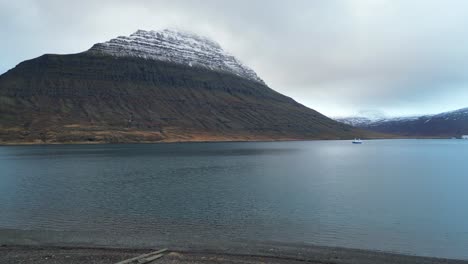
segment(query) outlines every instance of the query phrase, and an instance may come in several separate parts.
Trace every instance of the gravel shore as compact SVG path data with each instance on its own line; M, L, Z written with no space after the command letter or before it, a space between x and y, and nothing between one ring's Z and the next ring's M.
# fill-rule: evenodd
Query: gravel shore
M246 249L241 252L237 253L226 250L222 252L217 252L205 250L187 250L171 249L161 258L153 262L162 264L169 263L174 264L197 263L222 263L241 264L272 263L276 264L291 263L364 264L383 264L406 263L411 264L415 263L422 264L445 263L449 264L462 263L468 263L468 261L431 258L401 255L372 251L338 248L314 246L278 246L274 248L261 247L254 249ZM25 263L47 264L101 263L114 263L153 251L154 249L126 249L102 248L56 247L19 246L1 246L0 251L0 264Z

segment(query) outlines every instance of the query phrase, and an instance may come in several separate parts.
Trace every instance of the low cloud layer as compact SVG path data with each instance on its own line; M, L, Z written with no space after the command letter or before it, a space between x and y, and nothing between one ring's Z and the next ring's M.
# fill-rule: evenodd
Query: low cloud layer
M376 111L391 115L408 115L440 112L468 106L468 44L468 1L389 0L265 1L256 0L218 1L213 0L197 1L162 0L158 1L91 1L28 0L0 1L0 72L5 72L20 62L47 53L72 53L84 51L97 42L102 42L119 35L128 35L139 29L150 29L177 28L209 36L252 68L274 89L310 107L332 116L344 116Z

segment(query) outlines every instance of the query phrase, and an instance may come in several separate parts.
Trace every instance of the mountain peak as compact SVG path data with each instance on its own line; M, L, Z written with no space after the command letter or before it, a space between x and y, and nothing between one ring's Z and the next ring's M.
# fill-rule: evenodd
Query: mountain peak
M168 40L176 40L182 42L190 42L199 47L203 46L207 46L216 49L222 49L218 43L211 39L207 37L199 35L189 31L185 31L172 29L166 29L158 31L152 30L145 30L139 29L130 35L130 37L136 38L140 37L144 37L148 39L160 39L162 38Z
M153 60L166 61L189 66L206 68L212 70L230 73L246 79L262 83L263 82L252 69L244 65L232 55L222 49L218 43L206 37L189 32L180 31L168 29L157 31L151 30L149 31L140 29L128 36L121 36L102 43L95 44L88 52L104 54L122 57L136 57Z

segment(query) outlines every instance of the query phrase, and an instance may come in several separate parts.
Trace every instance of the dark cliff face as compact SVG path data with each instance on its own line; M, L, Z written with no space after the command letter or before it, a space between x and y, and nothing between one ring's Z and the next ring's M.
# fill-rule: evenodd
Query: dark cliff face
M362 132L351 127L334 121L274 91L262 83L247 80L234 75L195 67L139 58L98 55L86 52L72 55L46 55L21 63L15 68L0 76L0 142L139 142L172 141L302 139L366 137Z

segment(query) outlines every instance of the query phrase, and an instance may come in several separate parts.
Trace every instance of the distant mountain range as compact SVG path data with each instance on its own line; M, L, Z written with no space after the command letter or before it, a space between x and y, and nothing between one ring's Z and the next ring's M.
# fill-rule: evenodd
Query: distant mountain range
M24 62L0 76L0 143L81 143L203 141L326 139L338 139L379 136L333 120L269 88L254 71L226 52L214 41L194 34L169 30L157 31L139 30L129 36L122 36L103 43L96 44L90 49L82 53L65 55L48 54Z
M458 110L432 115L417 116L409 117L387 118L380 118L374 119L363 117L336 118L337 121L354 126L355 127L378 132L403 136L414 137L460 137L463 135L468 135L468 108L464 108Z

